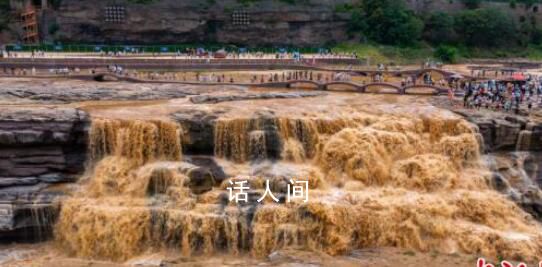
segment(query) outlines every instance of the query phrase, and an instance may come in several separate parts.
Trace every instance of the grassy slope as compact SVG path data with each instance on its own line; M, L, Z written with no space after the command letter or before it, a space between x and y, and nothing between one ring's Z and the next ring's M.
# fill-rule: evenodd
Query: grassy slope
M432 58L433 52L431 48L427 46L422 46L403 48L399 47L371 44L340 44L331 49L335 52L343 52L350 53L355 52L359 56L363 58L369 58L371 64L385 63L387 64L392 63L399 64L411 64L423 61L429 58Z
M399 64L416 64L424 61L428 59L434 59L433 54L434 48L424 44L420 44L416 46L403 48L401 47L389 46L374 44L339 44L331 49L335 52L344 52L349 53L356 52L361 58L369 58L371 64L385 63L386 64L392 63ZM475 48L459 47L459 61L476 58L496 58L500 59L513 58L522 58L532 60L542 60L542 47L538 46L530 46L525 48L509 48L493 49Z

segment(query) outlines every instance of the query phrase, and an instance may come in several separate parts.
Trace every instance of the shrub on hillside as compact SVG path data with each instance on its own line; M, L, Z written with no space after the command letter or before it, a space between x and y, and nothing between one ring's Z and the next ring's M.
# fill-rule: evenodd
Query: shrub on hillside
M400 45L408 45L420 39L423 28L423 21L415 15L412 11L407 8L402 0L365 0L353 10L351 30L359 31L372 40L383 44Z
M455 40L456 34L454 28L454 18L447 13L441 12L437 12L430 15L426 18L423 36L423 39L433 44L451 43Z
M479 7L482 0L462 0L462 2L466 7L470 9L474 9Z
M498 9L477 9L463 11L457 14L454 19L454 26L456 33L457 31L459 41L469 46L480 46L484 47L505 46L515 46L518 39L518 29L515 21L509 14Z
M435 50L434 57L439 59L447 63L454 63L457 61L458 55L458 51L455 47L442 45Z

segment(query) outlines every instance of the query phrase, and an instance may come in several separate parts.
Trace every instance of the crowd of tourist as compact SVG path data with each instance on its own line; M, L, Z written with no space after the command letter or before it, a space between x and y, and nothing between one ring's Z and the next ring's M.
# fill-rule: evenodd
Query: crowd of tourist
M34 50L26 52L22 51L18 51L0 50L0 57L7 58L51 58L76 55L80 56L109 57L170 57L174 59L292 59L296 60L307 59L358 59L357 53L340 53L327 50L316 53L303 53L295 51L277 50L276 52L252 51L227 51L223 49L215 51L200 49L191 49L171 51L164 51L160 52L152 51L148 52L134 48L126 50L109 51L101 50L90 52L64 53L50 51L52 52L46 52L42 50Z
M542 82L534 77L530 77L524 81L504 81L492 80L481 82L465 82L462 87L464 92L463 103L463 107L471 109L479 109L483 108L487 109L518 113L521 106L525 106L529 111L536 105L540 105L542 98Z
M449 88L449 95L452 99L459 94L463 94L463 107L469 109L488 109L492 110L518 113L523 106L529 111L534 107L542 106L542 77L521 74L508 70L489 70L482 69L471 71L471 78L464 79L459 75L445 79L435 80L429 71L418 77L414 75L401 78L401 87L422 83L428 85L436 85L442 88ZM195 73L191 76L181 72L160 73L154 72L143 72L132 70L128 71L121 65L109 65L106 70L117 75L152 80L166 80L190 82L215 83L251 83L255 84L262 83L285 82L295 80L304 80L325 83L335 81L352 81L352 77L349 72L301 71L286 71L257 73L241 75L218 73ZM297 54L279 53L273 55L247 52L248 53L225 53L224 58L256 58L260 57L289 58L301 57ZM25 76L38 74L35 68L27 69L8 68L3 67L3 74L10 76ZM48 74L61 75L67 75L81 73L79 69L60 68L48 70ZM371 78L369 82L386 82L384 74L376 72ZM318 56L324 57L328 56L335 57L348 56L356 57L356 55L343 55L327 53L323 53ZM42 51L33 51L31 57L40 57L46 54ZM197 50L189 50L187 56L199 56ZM3 51L3 56L17 57L17 54ZM493 75L495 79L485 80L481 78ZM98 72L93 69L88 72L92 74ZM516 74L521 77L517 80ZM210 57L215 55L206 54Z
M512 69L471 69L470 73L472 78L473 77L480 78L484 78L493 75L494 78L510 76L511 76L518 70Z
M111 67L109 70L118 74L134 78L152 80L176 81L208 83L251 83L256 84L284 82L295 80L302 80L320 82L343 81L351 81L352 77L348 73L340 72L335 73L331 72L298 71L267 72L260 74L248 74L215 73L201 73L197 72L193 73L179 72L170 72L166 73L130 71L124 72L124 70L118 66L116 66L115 71ZM119 68L123 72L119 73Z

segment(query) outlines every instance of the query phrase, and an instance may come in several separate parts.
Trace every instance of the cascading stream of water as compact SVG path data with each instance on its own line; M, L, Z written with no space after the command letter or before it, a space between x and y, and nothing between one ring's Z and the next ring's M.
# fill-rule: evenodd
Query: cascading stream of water
M504 196L490 188L490 173L480 161L479 135L474 127L458 117L409 114L403 116L387 114L374 115L361 112L348 119L306 118L238 118L217 120L214 131L215 157L227 159L239 172L229 174L233 181L253 172L251 193L261 196L265 188L263 179L273 179L273 189L281 189L283 178L306 178L311 185L309 202L276 203L267 200L262 203L235 204L227 201L227 180L210 191L196 195L187 188L187 168L181 160L182 130L170 122L94 120L90 136L91 178L83 182L81 195L74 196L64 202L55 234L57 243L67 252L80 257L101 258L121 261L149 251L174 248L185 255L225 252L233 254L246 253L262 258L277 249L293 247L339 255L359 248L389 246L426 251L435 250L447 253L461 252L514 259L535 259L542 256L542 230L539 224ZM275 174L277 169L283 170L285 174Z

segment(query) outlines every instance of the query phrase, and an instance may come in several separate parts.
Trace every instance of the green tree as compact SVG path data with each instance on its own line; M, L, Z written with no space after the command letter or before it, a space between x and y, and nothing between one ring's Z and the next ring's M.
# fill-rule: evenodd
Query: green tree
M530 8L531 7L535 4L539 3L541 1L537 0L523 0L522 2L524 3L526 8Z
M365 14L360 8L355 8L357 9L352 9L350 22L348 26L349 31L354 32L362 32L364 33L367 29L368 28L366 23Z
M475 10L471 10L463 11L457 14L454 19L454 27L460 40L465 44L469 46L496 47L494 46L515 46L518 38L516 22L509 14L498 9L477 9Z
M455 40L454 21L453 17L447 13L441 12L432 13L425 21L425 26L423 35L423 39L433 44L451 43Z
M394 45L408 45L420 39L423 28L423 22L411 11L407 8L402 0L364 0L358 8L353 12L351 29L360 30L364 35L377 42Z
M10 5L9 0L0 0L0 31L6 29L7 25L9 23L10 15L9 17Z
M468 8L473 9L478 8L480 6L481 0L462 0L463 4Z
M537 27L538 28L534 28L532 33L531 34L531 43L535 44L536 45L541 45L542 43L542 29Z
M58 31L60 28L58 24L56 23L52 23L54 24L50 24L48 30L49 34L53 35L58 32Z
M437 58L447 63L455 63L457 60L458 55L458 51L455 47L442 45L435 50L434 54L435 58Z
M55 9L59 9L62 2L62 0L49 0L50 5Z

